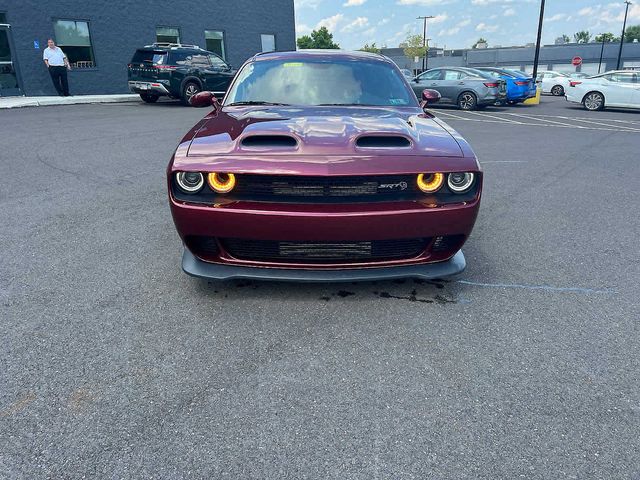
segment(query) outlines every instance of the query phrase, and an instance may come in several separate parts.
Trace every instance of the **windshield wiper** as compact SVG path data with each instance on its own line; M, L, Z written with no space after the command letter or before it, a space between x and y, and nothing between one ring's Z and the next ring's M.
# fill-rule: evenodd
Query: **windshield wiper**
M237 101L239 102L235 102L225 105L228 106L253 105L260 105L281 106L287 106L290 104L272 102L260 101Z

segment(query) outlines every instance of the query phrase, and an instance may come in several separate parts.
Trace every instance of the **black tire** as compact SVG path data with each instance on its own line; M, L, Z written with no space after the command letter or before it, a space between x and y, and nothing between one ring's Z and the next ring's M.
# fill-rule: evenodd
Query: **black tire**
M604 95L599 92L590 92L585 95L582 101L584 108L590 111L599 111L604 109L605 103Z
M190 105L189 101L192 96L198 93L202 90L200 86L197 82L193 81L188 81L183 87L181 101L185 105Z
M554 85L551 90L551 94L554 96L564 96L564 87L561 85Z
M466 92L462 92L459 96L457 100L457 104L459 109L468 111L477 109L477 98L475 94L471 92L467 91Z
M140 94L141 99L146 103L156 103L159 98L160 97L156 95L146 94Z

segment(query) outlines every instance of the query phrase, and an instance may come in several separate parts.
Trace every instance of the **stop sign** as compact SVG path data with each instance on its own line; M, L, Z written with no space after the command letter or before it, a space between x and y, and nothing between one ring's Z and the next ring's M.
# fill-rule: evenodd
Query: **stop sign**
M582 64L582 58L579 56L574 56L572 60L572 65L574 66L578 66Z

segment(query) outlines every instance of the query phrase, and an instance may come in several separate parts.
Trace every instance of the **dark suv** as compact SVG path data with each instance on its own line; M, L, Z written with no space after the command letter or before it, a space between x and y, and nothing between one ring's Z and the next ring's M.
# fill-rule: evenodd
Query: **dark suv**
M157 43L137 49L128 67L128 84L131 91L140 95L143 101L154 104L161 95L179 99L186 105L194 94L204 90L211 91L220 94L225 92L234 76L236 71L216 54L202 49L194 45L166 44Z

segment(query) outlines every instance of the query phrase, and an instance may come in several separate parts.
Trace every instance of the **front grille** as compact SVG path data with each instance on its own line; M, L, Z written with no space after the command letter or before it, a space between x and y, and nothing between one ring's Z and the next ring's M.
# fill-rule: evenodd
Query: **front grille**
M293 201L332 201L366 201L377 200L381 201L409 199L413 199L422 196L416 185L415 176L407 175L377 176L351 176L333 177L301 176L263 175L246 174L240 177L233 196L258 200Z
M317 242L311 241L273 241L238 239L222 239L223 248L233 257L241 260L270 261L281 263L354 263L366 261L377 261L407 259L416 257L424 251L430 242L430 238L421 238L390 240Z

